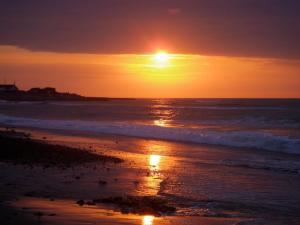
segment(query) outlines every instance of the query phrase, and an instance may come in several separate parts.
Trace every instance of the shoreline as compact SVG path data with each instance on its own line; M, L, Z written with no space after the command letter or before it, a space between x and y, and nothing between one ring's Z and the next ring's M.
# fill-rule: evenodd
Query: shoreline
M295 157L300 159L300 154L296 153L287 152L283 152L258 148L246 147L229 146L218 144L212 144L192 142L190 141L171 140L156 138L135 136L129 135L118 134L108 133L97 133L86 131L77 131L58 129L52 129L40 128L24 126L14 126L0 123L0 129L17 129L21 131L32 133L36 133L35 138L39 138L39 139L43 140L42 133L49 136L53 135L54 137L65 136L72 136L80 138L95 139L99 138L116 139L120 138L127 140L152 140L160 142L168 142L176 144L180 144L194 147L205 148L219 149L221 151L230 151L234 150L239 152L252 153L264 155L272 154L276 156L283 157Z

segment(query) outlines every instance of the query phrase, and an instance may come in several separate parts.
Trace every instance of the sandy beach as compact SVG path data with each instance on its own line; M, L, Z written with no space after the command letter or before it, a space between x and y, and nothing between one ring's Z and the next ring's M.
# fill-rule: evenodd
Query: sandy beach
M86 136L76 133L67 135L60 132L41 130L17 129L18 132L30 133L31 140L37 140L47 144L71 147L75 149L82 149L87 152L122 161L106 160L91 162L81 162L74 165L63 166L56 164L46 166L35 162L20 164L16 160L9 162L1 162L0 166L1 220L8 224L140 224L144 225L169 224L272 224L298 224L300 220L297 216L299 194L296 189L299 184L298 171L275 171L279 168L252 168L248 165L237 165L233 163L236 156L233 150L218 148L212 151L211 147L147 139L143 139L104 135L100 137ZM295 192L294 199L289 199L295 202L294 208L283 208L284 203L280 206L256 203L258 195L265 204L270 196L262 193L270 190L270 185L287 185ZM237 202L235 198L240 198L245 187L251 189L254 201ZM169 207L174 207L175 211L154 208L161 203L160 198ZM273 191L276 195L280 194L283 199L291 192L280 193L281 186L277 186ZM194 182L201 186L202 192L197 192L197 199L193 194ZM194 158L184 156L183 148L189 148L189 155L195 154ZM298 162L299 158L286 155L280 157ZM257 172L266 177L258 180L254 177ZM112 198L110 202L102 202L98 199ZM131 202L122 204L118 198L125 199ZM146 197L155 198L154 202L149 203ZM185 197L175 196L181 192L185 192ZM247 158L250 153L244 150L243 155ZM268 154L259 153L260 157L268 157ZM195 160L200 151L201 157ZM132 203L131 195L136 200ZM222 161L223 165L215 164ZM278 173L284 175L280 178ZM241 168L236 172L237 167Z

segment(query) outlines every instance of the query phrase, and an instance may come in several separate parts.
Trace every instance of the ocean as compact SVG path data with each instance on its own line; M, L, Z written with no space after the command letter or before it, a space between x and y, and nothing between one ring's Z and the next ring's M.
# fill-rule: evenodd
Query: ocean
M112 134L184 142L242 148L255 149L296 154L300 154L300 100L294 99L138 99L136 100L115 100L96 102L7 102L0 102L0 123L12 126L19 126L66 131L74 131L97 134Z

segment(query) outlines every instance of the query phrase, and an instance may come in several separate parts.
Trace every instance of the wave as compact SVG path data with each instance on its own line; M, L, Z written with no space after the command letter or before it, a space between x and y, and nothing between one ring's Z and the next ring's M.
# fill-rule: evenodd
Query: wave
M221 111L230 110L228 111L235 110L287 110L291 109L295 110L296 109L284 106L248 106L238 105L234 106L230 105L205 105L211 101L200 101L206 104L202 105L184 105L186 104L180 105L172 103L160 103L159 101L153 105L146 101L144 101L144 106L150 106L154 109L179 109L188 110L190 109L209 110ZM66 106L87 106L100 104L101 105L105 104L106 105L115 105L116 99L114 102L108 101L109 102L103 101L94 101L90 102L82 101L12 101L0 100L0 105L24 105L24 104L28 105L45 104L49 105Z
M183 121L184 124L194 124L207 125L238 126L256 127L261 128L267 127L268 128L273 128L277 127L282 128L299 128L300 126L300 125L299 121L297 121L290 119L272 119L264 117L256 117L247 116L237 119L225 119L227 120L222 119L206 120Z
M43 101L12 101L0 100L0 105L30 105L43 104L47 102Z
M165 105L155 105L154 108L168 108L173 109L171 108L178 109L195 109L214 110L283 110L290 109L287 107L279 107L271 106L267 107L251 106L183 106Z
M300 154L300 139L296 139L285 136L281 136L266 132L252 131L224 131L208 129L192 128L163 127L152 125L133 124L112 122L91 121L73 120L54 120L34 119L10 116L0 114L0 123L5 125L25 127L71 131L91 132L97 134L112 134L129 136L177 141L189 142L201 144L209 144L227 146L232 147L251 148L289 153Z
M227 166L234 167L252 169L262 170L278 172L285 173L292 175L299 175L300 173L300 163L289 160L288 161L284 160L276 161L278 160L264 160L260 161L256 159L257 160L233 160L225 159L227 160L222 160L222 164Z

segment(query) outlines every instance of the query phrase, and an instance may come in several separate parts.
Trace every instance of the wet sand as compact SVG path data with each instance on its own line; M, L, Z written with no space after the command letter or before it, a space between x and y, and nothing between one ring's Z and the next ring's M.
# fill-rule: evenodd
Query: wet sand
M243 161L232 151L226 151L222 149L211 151L204 146L186 146L185 144L114 136L88 137L77 134L67 135L56 132L29 130L24 131L30 131L34 139L46 141L50 143L83 148L88 151L121 158L125 162L116 164L111 162L90 162L65 168L53 167L45 168L38 165L24 165L0 162L0 198L1 220L8 224L141 224L145 225L168 224L284 224L297 224L300 220L296 215L299 192L295 194L295 207L285 212L279 209L273 215L268 208L251 208L251 204L231 204L227 198L218 198L218 201L210 201L221 195L232 195L232 202L238 196L232 193L235 185L238 192L247 186L254 193L258 193L264 198L263 192L267 190L268 184L281 185L287 180L282 180L281 174L291 182L285 184L295 188L299 183L298 171L292 170L280 171L281 167L259 168L259 164L255 164L256 168L242 168L247 171L247 176L233 177L225 172L235 171L239 165L233 163L235 158L239 158L239 164ZM177 209L176 213L166 213L159 216L142 215L129 212L121 213L118 204L112 204L80 205L76 203L81 200L88 202L98 198L106 198L115 196L161 196L166 199ZM266 177L270 176L269 171L274 169L276 174L271 176L280 176L277 181L263 181L264 177L259 177L260 181L249 183L251 179L255 180L257 171ZM196 173L203 178L196 182L202 190L195 199L189 188L196 184L192 175ZM191 178L185 174L184 179L173 180L183 173L187 173L186 169L190 170ZM200 148L202 152L203 159L194 161L193 154L198 155ZM223 192L219 187L213 186L213 178L222 183ZM185 192L185 199L181 199L173 194L177 192ZM292 156L280 155L274 155L282 159L291 160ZM225 165L217 170L215 169L215 162L221 162ZM185 157L184 148L189 148L189 158ZM251 157L251 152L244 151L244 158ZM300 160L296 156L296 162ZM194 207L196 200L198 205ZM265 182L265 186L260 185ZM223 169L224 173L220 174ZM181 190L184 186L185 190Z
M28 208L22 210L24 215L27 215L35 212L35 220L44 224L110 224L129 224L146 225L163 224L167 225L178 224L178 225L185 224L191 224L224 225L235 224L240 220L238 219L211 218L199 217L169 216L157 217L150 215L124 214L116 211L104 205L102 206L84 206L82 207L75 204L70 200L61 200L49 201L48 199L34 198L24 198L12 204L12 206L16 208L26 205ZM42 212L38 216L37 212Z

